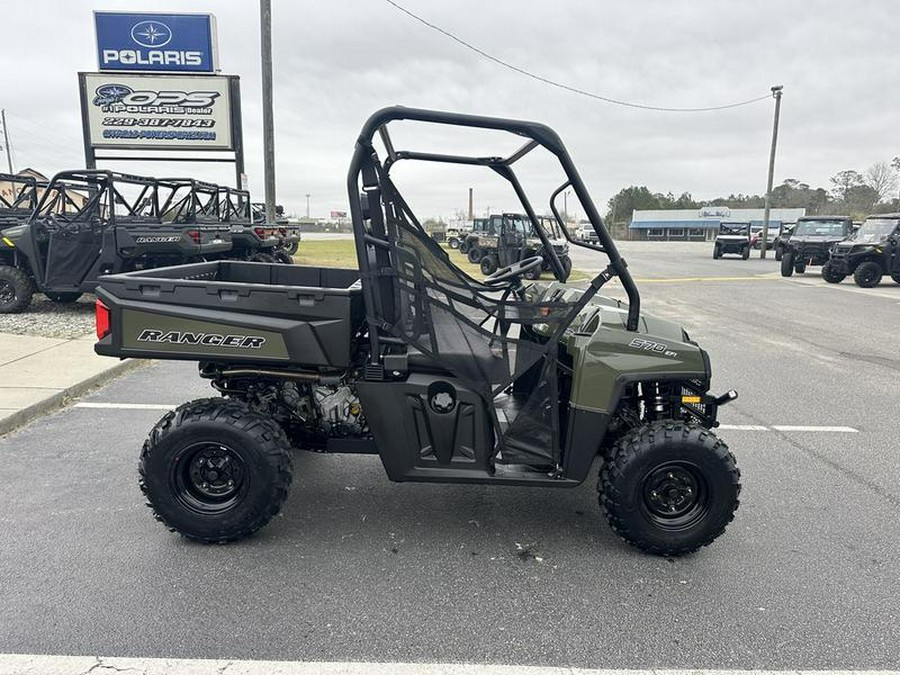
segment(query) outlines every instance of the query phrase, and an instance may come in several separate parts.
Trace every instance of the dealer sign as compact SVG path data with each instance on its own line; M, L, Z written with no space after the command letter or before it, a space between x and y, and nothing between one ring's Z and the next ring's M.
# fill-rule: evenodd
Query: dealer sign
M126 74L119 73L79 73L82 112L88 145L95 148L234 150L232 94L236 92L238 78L234 76Z
M208 14L157 14L95 11L94 15L97 43L99 71L135 71L211 73L217 71L216 34L215 16Z

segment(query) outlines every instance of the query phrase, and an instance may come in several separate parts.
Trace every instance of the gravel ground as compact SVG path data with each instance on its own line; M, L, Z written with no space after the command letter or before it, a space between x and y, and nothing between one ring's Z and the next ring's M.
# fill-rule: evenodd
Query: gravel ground
M65 304L52 302L42 294L35 294L31 304L24 313L0 315L0 333L7 333L57 338L77 338L94 331L94 295L85 294L76 304Z

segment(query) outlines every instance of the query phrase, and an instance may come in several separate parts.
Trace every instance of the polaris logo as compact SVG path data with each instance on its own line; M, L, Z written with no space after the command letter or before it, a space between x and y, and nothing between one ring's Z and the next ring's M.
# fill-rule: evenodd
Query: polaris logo
M154 329L145 329L138 338L138 342L162 343L224 347L243 349L259 349L266 343L266 338L260 336L244 335L226 335L215 333L199 333L183 331L165 331Z
M199 66L203 65L203 52L197 51L165 50L151 50L142 51L130 49L113 50L105 48L102 52L102 62L108 67L112 67L116 64L124 66L133 66L137 65L146 66L158 65Z

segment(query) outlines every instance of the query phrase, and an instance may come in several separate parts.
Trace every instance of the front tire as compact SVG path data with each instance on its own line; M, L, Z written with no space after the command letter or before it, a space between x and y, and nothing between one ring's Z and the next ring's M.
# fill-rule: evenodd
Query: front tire
M571 273L573 265L571 260L568 256L564 256L560 258L560 262L562 263L564 274L563 282L567 281Z
M713 259L717 259L721 258L722 253L720 247L716 245L713 250Z
M497 271L498 267L498 262L495 255L490 254L482 257L480 261L480 269L483 275L488 276Z
M750 253L750 246L745 246L742 251L742 259L745 260L749 259Z
M35 291L33 281L23 270L7 265L0 264L0 314L20 313L28 307Z
M824 280L828 283L836 284L841 282L848 276L842 272L834 265L829 261L822 267L821 274Z
M139 465L140 487L157 519L170 529L188 538L208 543L224 543L245 538L264 526L280 509L287 496L292 478L292 467L289 442L279 425L238 402L219 398L210 398L189 402L166 414L153 429L144 444Z
M880 283L883 273L880 265L873 261L867 261L859 264L854 272L854 280L857 285L863 288L872 288L876 286Z
M481 260L484 254L482 250L476 246L472 246L467 253L467 258L470 263L474 264L478 264Z
M793 255L789 252L785 251L783 255L781 262L781 276L785 277L789 277L793 275L794 270L794 266Z
M286 250L287 250L288 254L292 256L296 254L299 249L299 241L294 241L288 246Z
M782 260L784 253L783 247L779 245L776 245L775 250L774 257L777 263Z
M711 432L697 425L670 420L647 424L616 443L604 463L599 482L600 504L612 529L627 542L648 553L669 556L687 554L709 544L723 533L739 504L740 472L728 447Z
M459 249L460 247L460 240L454 237L449 239L448 244L450 249Z

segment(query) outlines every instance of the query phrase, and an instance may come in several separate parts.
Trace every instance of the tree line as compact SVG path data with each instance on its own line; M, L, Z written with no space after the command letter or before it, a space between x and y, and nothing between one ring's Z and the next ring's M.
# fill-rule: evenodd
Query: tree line
M830 177L830 188L814 187L797 179L789 178L772 190L771 208L805 208L808 215L847 215L859 220L870 214L900 211L900 196L898 192L900 165L900 157L894 157L891 162L877 162L863 172L843 170ZM608 201L606 218L610 223L630 222L634 210L695 209L711 206L719 206L733 208L765 208L765 195L734 194L709 200L696 201L688 191L676 196L672 193L651 192L648 187L632 185L621 190Z

